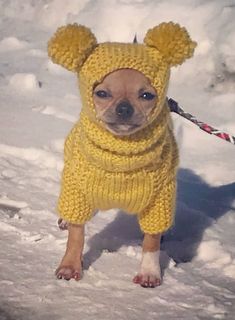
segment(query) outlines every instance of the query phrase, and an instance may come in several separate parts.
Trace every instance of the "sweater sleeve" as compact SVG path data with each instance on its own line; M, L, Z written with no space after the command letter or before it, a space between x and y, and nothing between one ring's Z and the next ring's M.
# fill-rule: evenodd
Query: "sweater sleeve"
M79 178L76 173L71 162L67 162L64 167L61 184L61 189L59 198L58 203L58 210L60 217L70 223L77 224L83 224L90 220L93 214L93 211L87 200L85 196L81 191L79 187L78 180Z
M139 224L141 229L144 233L153 234L162 233L168 230L172 226L174 218L175 205L176 193L176 180L174 179L163 186L163 187L151 204L143 212L138 215Z
M79 177L77 167L79 166L78 159L74 159L73 151L74 143L74 136L77 130L76 125L71 131L67 138L65 142L64 151L64 167L62 175L61 184L61 189L57 207L60 217L68 222L75 224L83 224L89 220L90 220L93 214L93 211L86 198L83 192L81 192L79 185Z

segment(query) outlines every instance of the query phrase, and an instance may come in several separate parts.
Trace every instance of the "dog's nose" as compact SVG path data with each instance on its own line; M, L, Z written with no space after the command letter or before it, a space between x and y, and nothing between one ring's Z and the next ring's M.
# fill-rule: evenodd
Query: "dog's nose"
M134 112L134 109L131 104L127 101L122 101L122 102L118 104L115 111L116 111L116 115L117 115L119 119L123 120L127 120L131 118Z

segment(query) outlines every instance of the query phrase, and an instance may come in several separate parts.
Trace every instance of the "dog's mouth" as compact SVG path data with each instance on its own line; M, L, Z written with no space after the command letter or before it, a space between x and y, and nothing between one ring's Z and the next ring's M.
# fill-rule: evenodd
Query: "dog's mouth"
M107 129L111 132L116 135L128 135L133 133L137 131L141 126L142 125L136 124L131 124L113 123L107 123L106 121L105 125Z

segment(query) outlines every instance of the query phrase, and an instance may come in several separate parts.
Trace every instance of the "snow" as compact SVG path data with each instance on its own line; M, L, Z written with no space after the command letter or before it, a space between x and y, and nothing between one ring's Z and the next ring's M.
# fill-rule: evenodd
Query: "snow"
M235 134L235 55L235 0L156 1L152 0L66 0L19 1L9 0L0 0L0 57L1 61L0 80L1 107L0 112L0 248L0 319L85 319L134 319L192 320L226 319L231 320L235 318L235 240L234 236L235 220L235 174L234 163L235 149L233 145L205 133L186 120L173 114L174 126L181 153L181 161L178 183L177 211L175 225L164 237L160 257L164 280L162 286L153 290L147 290L135 285L131 281L141 261L141 235L135 218L118 211L98 212L87 226L84 262L85 266L84 279L78 282L57 281L53 274L64 252L67 234L58 230L56 222L56 203L60 185L60 176L63 165L63 141L79 114L81 108L75 75L51 63L46 54L47 41L59 25L75 21L91 27L99 41L132 41L135 34L141 42L147 29L163 21L173 20L185 26L194 40L199 42L194 57L173 71L168 95L178 101L186 110L209 124Z
M21 91L28 90L33 90L38 88L39 87L39 83L35 75L34 74L26 73L17 73L13 75L12 75L9 80L9 84L16 90L23 90Z
M16 37L7 37L0 41L0 51L2 52L7 51L11 51L23 49L27 46L27 42L18 40Z

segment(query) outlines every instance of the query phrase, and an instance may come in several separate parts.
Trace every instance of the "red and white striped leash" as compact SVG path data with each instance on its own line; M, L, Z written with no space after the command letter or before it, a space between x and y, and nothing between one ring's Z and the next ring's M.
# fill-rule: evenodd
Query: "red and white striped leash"
M171 112L174 112L178 114L188 120L192 122L196 125L201 129L206 132L213 135L217 136L217 137L222 139L235 145L235 137L227 133L217 129L197 119L196 118L196 117L190 114L185 112L178 104L176 101L171 98L169 99L168 100L168 104Z

